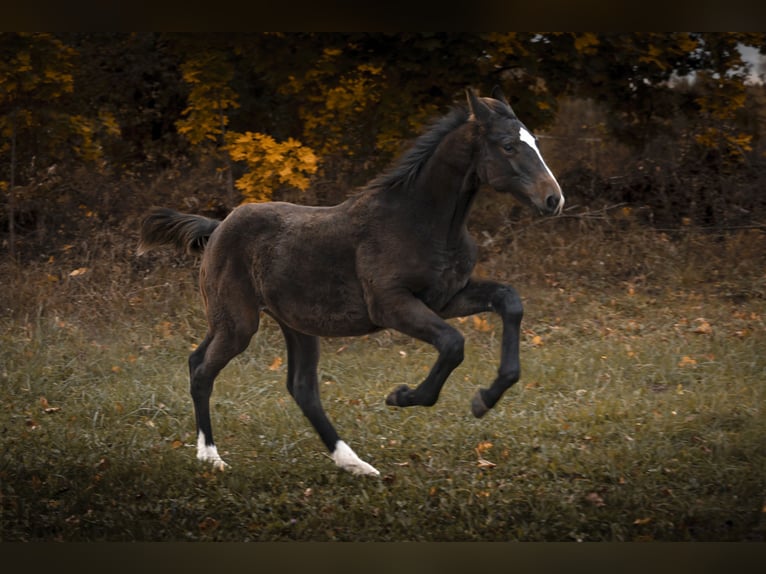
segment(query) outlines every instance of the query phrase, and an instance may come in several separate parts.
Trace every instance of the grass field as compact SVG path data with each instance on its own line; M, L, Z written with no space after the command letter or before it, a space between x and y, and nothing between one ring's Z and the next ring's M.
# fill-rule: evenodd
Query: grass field
M107 234L102 242L60 248L27 265L2 264L3 290L0 300L0 485L3 541L345 540L350 541L733 541L766 539L766 421L763 410L766 381L766 234L755 230L714 234L689 229L667 232L643 228L622 219L561 218L478 234L484 258L477 272L515 284L525 302L521 380L482 421L471 417L469 403L475 389L493 380L499 353L499 321L490 315L453 321L466 336L466 360L451 377L435 407L399 410L384 406L384 396L400 383L417 384L436 357L431 347L389 331L363 338L323 340L320 373L324 405L346 442L381 472L381 478L355 477L336 468L284 387L286 358L279 329L268 319L248 350L223 370L213 396L213 422L220 451L232 468L222 474L197 461L185 358L206 329L196 289L196 265L168 253L134 258L135 238Z

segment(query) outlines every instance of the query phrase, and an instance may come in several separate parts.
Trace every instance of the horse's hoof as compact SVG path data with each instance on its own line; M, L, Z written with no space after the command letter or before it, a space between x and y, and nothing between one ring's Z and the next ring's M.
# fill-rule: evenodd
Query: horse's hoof
M387 396L385 403L390 406L394 406L401 407L408 406L410 403L406 401L405 396L411 391L407 385L401 385L398 387Z
M481 395L481 389L479 389L474 396L471 402L471 406L472 414L477 418L481 418L489 411L489 407L487 407Z
M332 458L337 465L347 471L355 475L380 476L380 472L372 466L360 459L348 445L343 441L337 441L335 450L332 454Z

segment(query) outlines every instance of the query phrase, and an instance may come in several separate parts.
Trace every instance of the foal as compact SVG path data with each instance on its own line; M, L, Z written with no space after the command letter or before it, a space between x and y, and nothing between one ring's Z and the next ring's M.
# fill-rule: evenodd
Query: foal
M466 107L455 108L423 134L390 168L345 202L332 207L311 207L279 202L240 205L222 221L156 208L142 222L139 254L161 245L171 245L189 252L202 252L200 287L208 322L207 335L189 358L190 384L197 425L197 457L223 470L226 466L213 441L209 404L215 377L233 357L244 351L258 329L262 312L272 317L281 327L288 350L287 388L339 466L355 474L378 475L379 471L359 458L339 436L321 405L317 375L319 337L356 336L391 328L435 346L439 357L422 383L412 389L403 384L387 395L386 404L398 407L434 405L448 376L463 360L464 338L446 319L494 310L502 319L501 361L495 381L487 388L478 389L471 403L472 414L481 418L520 377L519 343L522 303L513 287L471 277L478 251L465 225L475 195L482 183L511 194L544 213L559 214L565 205L561 189L538 149L535 138L514 113L497 87L490 98L480 98L469 88Z

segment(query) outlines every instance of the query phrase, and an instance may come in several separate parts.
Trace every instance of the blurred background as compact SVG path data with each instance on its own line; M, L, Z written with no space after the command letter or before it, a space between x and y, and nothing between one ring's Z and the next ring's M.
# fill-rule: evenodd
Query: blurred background
M609 208L656 227L695 226L720 229L763 225L766 154L766 94L764 87L766 33L527 33L0 33L0 234L3 250L19 261L39 256L39 252L103 230L129 226L151 205L163 205L221 217L241 202L279 199L311 204L332 204L342 201L385 167L435 118L463 100L467 85L487 95L495 84L501 86L521 120L539 136L543 153L566 193L568 215ZM481 226L483 218L500 217L502 225L527 215L509 197L500 199L502 208L474 218Z

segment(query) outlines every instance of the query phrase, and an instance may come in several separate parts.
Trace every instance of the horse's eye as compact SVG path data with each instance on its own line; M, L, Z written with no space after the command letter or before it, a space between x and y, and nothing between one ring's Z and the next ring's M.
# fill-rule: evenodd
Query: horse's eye
M502 148L505 152L509 153L513 153L515 150L515 148L513 144L509 142L502 144Z

